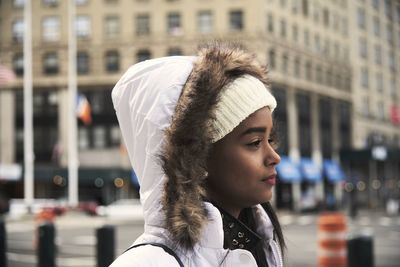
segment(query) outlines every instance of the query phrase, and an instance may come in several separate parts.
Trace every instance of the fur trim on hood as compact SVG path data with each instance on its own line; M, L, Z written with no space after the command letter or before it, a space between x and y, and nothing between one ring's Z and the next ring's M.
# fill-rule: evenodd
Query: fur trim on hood
M179 99L175 109L171 124L165 131L165 142L160 155L163 169L167 179L164 189L162 203L163 210L165 214L166 226L174 242L187 249L191 249L199 241L203 227L207 223L208 217L204 204L204 200L207 196L204 186L207 170L206 162L212 145L211 138L212 132L210 122L214 117L213 113L220 96L221 89L238 77L247 74L254 76L260 80L268 87L267 78L267 69L255 60L255 56L238 45L222 43L213 43L205 46L201 49Z

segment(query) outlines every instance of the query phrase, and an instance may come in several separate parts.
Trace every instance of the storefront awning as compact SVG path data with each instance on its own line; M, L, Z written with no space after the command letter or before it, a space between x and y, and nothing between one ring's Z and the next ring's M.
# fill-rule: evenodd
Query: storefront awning
M300 164L300 166L304 179L311 182L318 182L322 180L322 175L321 168L309 158L302 158Z
M323 164L324 170L324 172L329 182L337 182L341 181L345 179L345 176L343 171L341 167L337 162L330 160L324 160Z
M297 164L290 159L290 158L282 156L281 158L281 162L277 165L277 171L280 179L284 182L288 182L288 183L301 181L301 173Z

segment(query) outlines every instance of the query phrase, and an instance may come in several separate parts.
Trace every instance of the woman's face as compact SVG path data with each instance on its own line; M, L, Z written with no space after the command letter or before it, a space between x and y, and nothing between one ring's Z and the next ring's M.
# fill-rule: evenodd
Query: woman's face
M237 126L234 130L219 141L215 143L211 152L208 165L207 191L209 199L233 215L237 217L243 208L270 201L272 196L272 188L276 182L276 173L275 166L280 162L280 158L274 148L275 140L273 140L271 132L273 125L271 113L269 107L264 107L255 112Z

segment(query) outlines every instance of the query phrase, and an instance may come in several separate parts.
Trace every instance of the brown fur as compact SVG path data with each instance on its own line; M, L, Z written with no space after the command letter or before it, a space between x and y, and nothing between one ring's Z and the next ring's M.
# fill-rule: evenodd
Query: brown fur
M170 126L166 131L166 141L161 156L162 165L165 173L168 178L165 185L162 205L166 215L166 226L175 242L186 249L191 249L199 241L202 230L208 219L206 210L203 203L206 194L204 184L207 158L212 145L210 140L212 130L209 125L209 120L213 118L213 112L218 101L221 89L236 78L245 74L250 74L267 84L266 73L266 68L260 65L255 59L254 55L247 52L237 44L231 44L215 42L207 45L200 49L197 62L185 85L183 92L179 100Z

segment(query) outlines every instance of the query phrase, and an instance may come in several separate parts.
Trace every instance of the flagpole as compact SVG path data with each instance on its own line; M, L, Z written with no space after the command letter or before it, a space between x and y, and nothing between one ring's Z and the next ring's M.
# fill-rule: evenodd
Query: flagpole
M23 51L24 55L23 59L24 65L23 88L24 104L24 180L24 200L26 207L27 205L28 212L31 212L34 198L34 163L33 140L33 117L32 96L33 92L32 79L32 36L31 32L32 24L32 4L31 0L26 0L24 7L24 28Z
M75 26L75 12L76 14L75 0L69 0L68 13L68 20L69 24L68 31L68 101L69 99L68 128L68 202L70 207L76 207L78 204L78 166L79 162L78 158L77 139L77 123L76 112L77 90L76 63L76 54L77 48Z

